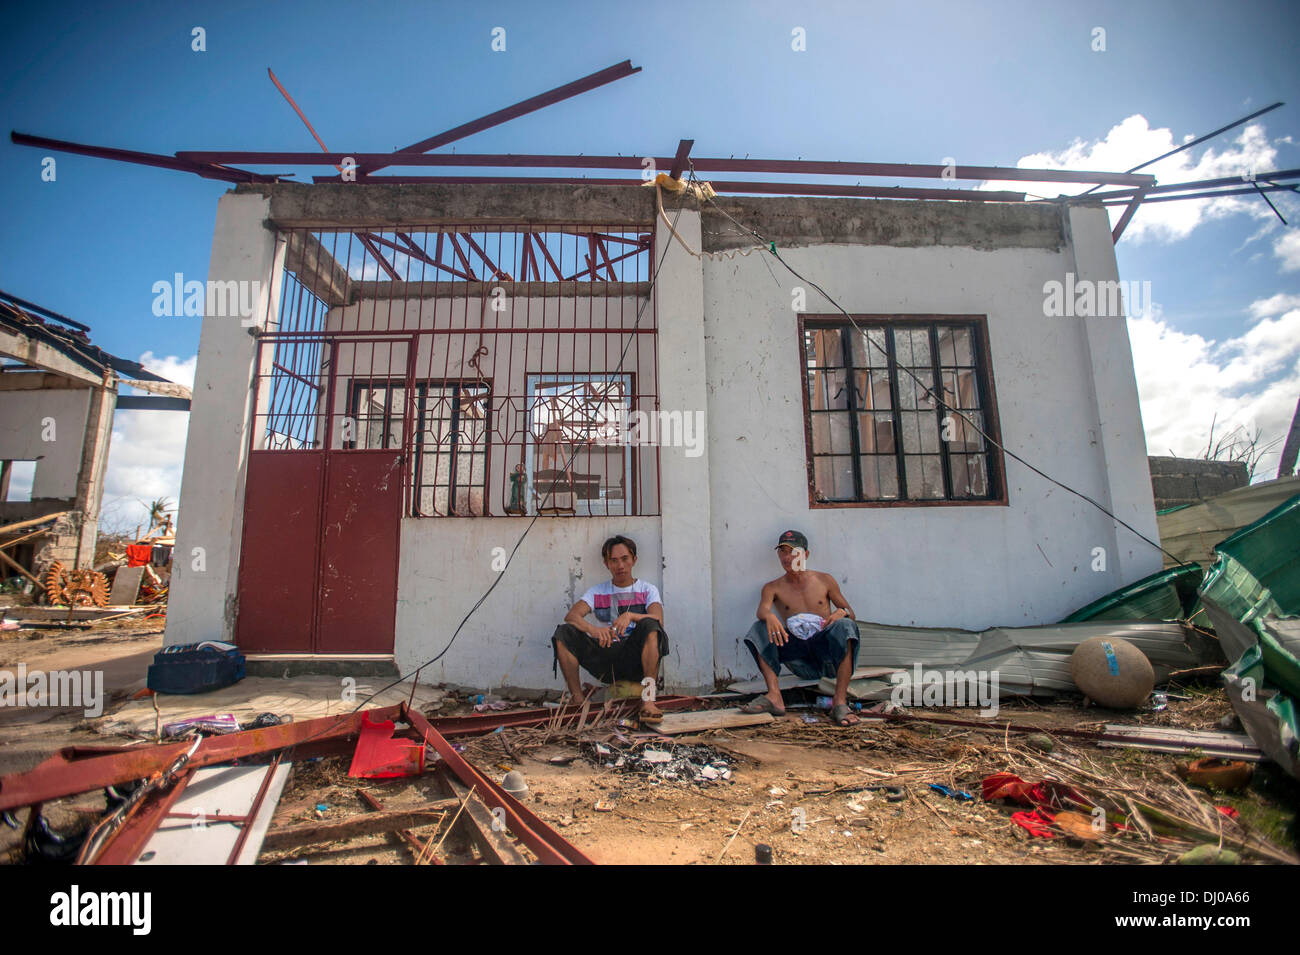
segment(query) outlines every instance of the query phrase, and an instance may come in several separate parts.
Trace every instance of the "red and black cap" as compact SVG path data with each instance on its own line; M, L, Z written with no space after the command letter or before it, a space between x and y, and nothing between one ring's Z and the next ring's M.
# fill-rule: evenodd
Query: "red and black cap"
M781 534L775 549L779 549L783 546L787 546L808 549L808 541L805 535L801 532L794 530L787 530Z

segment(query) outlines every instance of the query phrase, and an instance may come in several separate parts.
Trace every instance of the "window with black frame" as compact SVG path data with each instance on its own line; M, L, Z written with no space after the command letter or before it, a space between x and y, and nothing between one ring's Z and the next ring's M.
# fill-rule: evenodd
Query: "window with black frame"
M857 328L846 320L806 319L803 325L803 355L807 393L807 435L812 504L977 502L1002 499L998 450L980 434L980 430L996 438L982 330L977 322L857 319Z
M412 516L482 516L486 514L488 444L489 390L485 383L421 381L414 387L415 421L420 423L415 435L411 480ZM351 384L350 406L356 440L345 444L348 449L402 449L404 437L406 384L400 380L354 380Z

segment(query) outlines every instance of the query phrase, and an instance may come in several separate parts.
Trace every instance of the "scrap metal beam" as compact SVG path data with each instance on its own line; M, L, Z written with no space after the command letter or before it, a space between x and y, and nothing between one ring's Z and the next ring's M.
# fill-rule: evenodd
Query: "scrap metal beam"
M76 758L80 753L59 753L27 772L0 777L0 812L146 778L164 771L193 744L182 742L146 747L134 747L124 751ZM193 769L270 753L293 746L297 757L302 757L308 747L328 749L345 738L359 734L363 718L368 714L374 723L401 718L404 708L402 704L376 709L252 730L204 739L187 765Z
M632 66L629 59L487 115L450 129L398 151L424 153L479 132L639 72L641 68ZM357 174L364 175L384 167L388 163L382 163L375 165L358 167Z
M694 144L694 140L681 139L679 143L669 174L672 179L680 179L688 160L690 151Z
M505 814L507 828L545 864L595 864L589 858L497 784L466 761L422 714L402 703L402 720L410 724L420 739L435 749L445 762L449 770L465 785L472 787L488 806L501 808Z
M1130 186L1136 188L1155 184L1154 175L1090 170L1072 170L970 165L951 166L927 164L839 161L712 158L689 159L689 151L683 156L680 148L674 157L653 157L657 167L675 168L679 158L699 173L783 174L880 178L1044 182ZM175 156L195 162L237 162L248 165L336 165L346 157L360 163L383 161L384 166L471 168L539 168L629 170L643 170L643 157L635 155L493 154L462 153L428 154L415 152L379 153L318 153L299 151L181 151ZM317 177L317 182L342 181L339 176ZM381 182L396 182L398 177L379 177Z
M1112 241L1115 245L1119 240L1128 224L1135 214L1142 202L1145 196L1145 191L1140 190L1135 194L1112 231Z
M279 176L260 174L219 164L201 163L170 156L58 140L11 131L11 140L14 144L49 150L194 173L202 177L232 182L279 182Z

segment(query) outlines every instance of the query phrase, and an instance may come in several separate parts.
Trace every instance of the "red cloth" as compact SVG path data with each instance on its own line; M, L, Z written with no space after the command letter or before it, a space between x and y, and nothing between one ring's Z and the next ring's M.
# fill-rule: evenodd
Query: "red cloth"
M1054 781L1043 781L1036 783L1028 783L1012 773L1000 773L987 777L982 783L982 795L985 802L1002 799L1032 807L1047 805L1058 809L1076 807L1092 808L1092 803L1071 787Z
M136 567L150 564L152 553L152 545L146 544L134 544L126 546L126 551L128 559L128 567Z
M1055 816L1044 809L1040 808L1028 812L1022 811L1011 814L1011 818L1014 823L1024 828L1034 836L1046 838L1055 838L1058 834L1045 827L1054 823Z

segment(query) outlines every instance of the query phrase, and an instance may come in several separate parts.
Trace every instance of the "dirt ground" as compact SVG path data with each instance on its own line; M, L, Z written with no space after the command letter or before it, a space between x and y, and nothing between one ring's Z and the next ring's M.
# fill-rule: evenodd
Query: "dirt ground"
M1170 861L1191 843L1157 834L1138 847L1032 836L1010 818L1021 807L983 802L980 781L995 772L1012 771L1027 780L1055 778L1090 781L1122 792L1165 793L1189 813L1217 806L1238 810L1242 832L1268 843L1284 862L1297 846L1296 818L1300 788L1273 766L1260 766L1247 790L1231 794L1187 790L1170 773L1187 756L1104 748L1054 731L1100 729L1106 722L1214 730L1232 711L1221 689L1208 685L1172 688L1187 696L1160 712L1120 713L1084 707L1077 701L1004 703L998 718L976 727L922 722L869 721L841 729L815 709L797 709L767 725L708 732L672 741L709 745L726 758L732 777L705 782L672 781L610 768L611 757L592 757L590 744L602 740L616 750L628 741L610 720L581 731L521 727L459 741L467 758L498 782L509 769L522 772L530 790L524 799L534 812L595 861L612 864L754 864L757 845L769 846L775 864L1093 864ZM0 668L68 669L93 665L104 670L108 714L143 684L144 669L161 643L161 629L123 621L121 626L6 636L0 644ZM297 763L274 816L273 828L342 819L370 811L357 794L363 788L389 809L417 807L452 795L434 772L410 780L378 781L348 779L346 758ZM81 711L7 709L0 709L0 773L25 770L61 746L120 742L92 732ZM263 851L261 863L306 861L310 864L411 864L416 852L390 833L300 850ZM439 843L438 857L452 864L479 861L477 850L446 821L416 832ZM66 828L87 815L74 807L103 805L103 794L89 794L46 810L51 824ZM1026 745L1026 734L1005 729L1007 723L1042 729L1051 753ZM980 720L971 710L910 711L931 719ZM470 713L450 695L432 716ZM931 783L970 793L969 801L936 793ZM0 852L17 844L16 833L0 826Z

